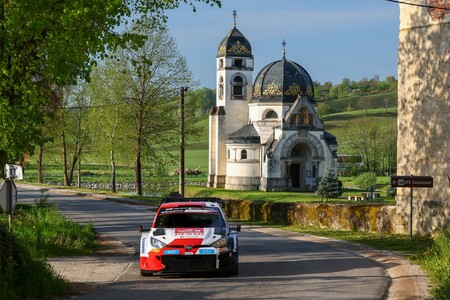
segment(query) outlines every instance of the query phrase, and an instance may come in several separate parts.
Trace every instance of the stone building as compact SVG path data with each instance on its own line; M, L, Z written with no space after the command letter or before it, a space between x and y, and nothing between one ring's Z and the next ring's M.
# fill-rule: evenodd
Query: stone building
M287 59L284 41L281 59L265 66L257 75L253 83L254 60L251 44L237 28L235 19L234 26L219 45L216 62L217 102L211 110L209 118L209 166L208 187L244 190L285 191L315 191L320 179L330 167L336 169L336 160L337 142L335 137L324 130L323 122L317 114L313 82L307 71L297 63Z
M421 0L414 2L421 6L400 4L400 17L398 81L398 158L397 171L398 175L424 175L433 177L433 188L413 188L413 232L423 234L433 233L445 227L450 225L450 9L450 0ZM397 213L399 217L397 232L407 232L409 214L410 188L397 188Z

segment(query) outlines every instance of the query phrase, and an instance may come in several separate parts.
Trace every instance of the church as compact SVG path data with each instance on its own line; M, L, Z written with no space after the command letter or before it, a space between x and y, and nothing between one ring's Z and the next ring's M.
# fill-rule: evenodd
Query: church
M313 82L307 71L299 64L287 59L284 41L280 60L267 64L257 75L253 82L254 59L251 44L236 26L236 14L234 11L234 26L219 44L216 61L216 105L211 108L209 119L209 160L208 187L240 190L285 191L312 192L316 190L320 180L330 168L336 171L337 143L336 137L324 130L323 122L317 113L317 105L314 99L314 87Z

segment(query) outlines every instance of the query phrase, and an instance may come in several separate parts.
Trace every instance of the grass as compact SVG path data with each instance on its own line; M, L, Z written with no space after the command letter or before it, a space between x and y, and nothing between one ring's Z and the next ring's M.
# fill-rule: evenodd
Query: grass
M12 233L8 232L8 217L4 214L0 214L0 299L47 299L52 298L56 295L66 294L68 286L66 281L51 268L46 259L50 256L74 255L91 253L96 246L94 228L92 224L84 226L72 221L67 220L58 210L55 206L49 205L44 195L34 206L18 204L13 214Z

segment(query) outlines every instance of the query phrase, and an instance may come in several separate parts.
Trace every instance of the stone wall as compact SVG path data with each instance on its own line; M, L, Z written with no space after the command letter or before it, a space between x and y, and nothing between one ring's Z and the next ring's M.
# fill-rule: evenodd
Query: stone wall
M434 177L434 188L413 188L413 231L422 234L432 234L450 224L450 99L450 11L407 5L400 5L400 16L398 81L398 158L397 171L398 175L425 175ZM398 188L397 193L397 208L398 216L404 220L396 225L395 231L401 233L408 233L410 188ZM423 5L433 5L437 1L429 0L415 1ZM450 0L439 1L439 5L444 5L450 7Z
M352 230L368 232L374 232L393 233L397 223L402 221L397 218L395 206L371 205L355 205L325 204L284 203L272 203L260 201L230 200L225 201L225 211L228 217L242 220L258 222L268 222L276 224L291 225L310 226L342 230Z

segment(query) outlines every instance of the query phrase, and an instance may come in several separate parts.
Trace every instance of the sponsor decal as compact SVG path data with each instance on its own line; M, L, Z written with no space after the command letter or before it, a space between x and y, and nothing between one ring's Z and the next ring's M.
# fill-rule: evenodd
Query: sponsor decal
M176 228L175 231L175 236L180 237L190 237L203 236L204 234L204 229L202 228Z
M213 249L199 249L198 254L215 254L215 250Z
M146 249L145 244L146 246L146 239L144 236L141 240L141 254L145 254Z
M164 250L164 255L179 255L180 251L178 250Z

